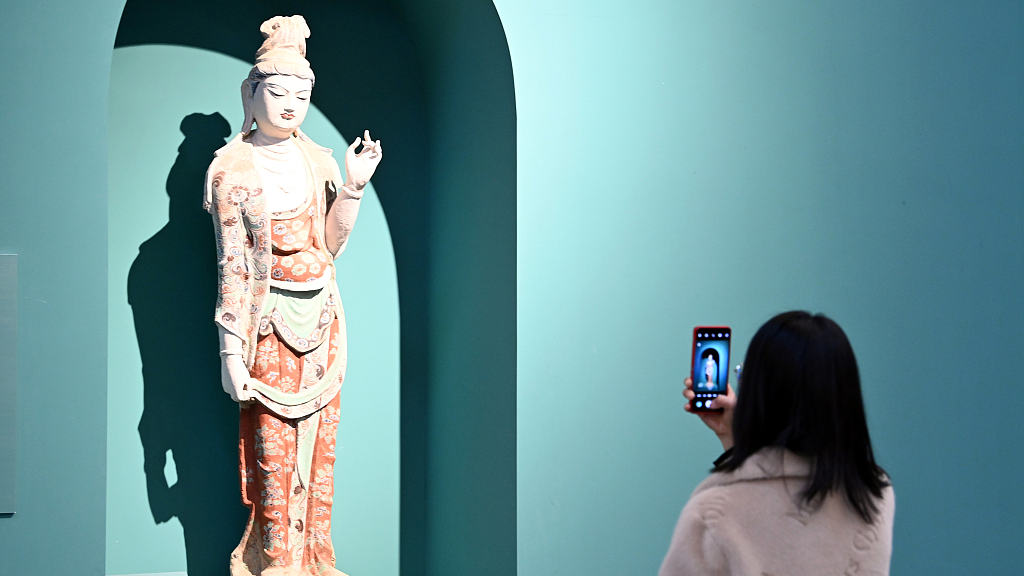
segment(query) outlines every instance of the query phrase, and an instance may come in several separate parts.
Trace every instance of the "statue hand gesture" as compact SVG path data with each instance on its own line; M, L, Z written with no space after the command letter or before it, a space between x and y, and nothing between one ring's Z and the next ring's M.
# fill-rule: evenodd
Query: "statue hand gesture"
M362 190L373 175L382 157L382 150L380 141L373 142L367 129L363 138L357 138L347 149L345 157L346 185L357 190ZM354 151L362 143L362 149L358 154Z

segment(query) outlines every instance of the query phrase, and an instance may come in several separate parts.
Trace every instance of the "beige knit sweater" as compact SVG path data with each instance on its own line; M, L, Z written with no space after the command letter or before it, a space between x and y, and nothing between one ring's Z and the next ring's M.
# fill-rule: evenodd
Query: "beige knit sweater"
M659 576L698 576L736 575L763 576L888 575L892 544L892 531L895 503L891 487L885 487L874 524L867 524L856 513L842 494L832 493L815 509L800 504L799 494L808 479L810 468L808 460L780 448L766 448L751 456L734 472L712 474L696 488L682 512L660 571Z

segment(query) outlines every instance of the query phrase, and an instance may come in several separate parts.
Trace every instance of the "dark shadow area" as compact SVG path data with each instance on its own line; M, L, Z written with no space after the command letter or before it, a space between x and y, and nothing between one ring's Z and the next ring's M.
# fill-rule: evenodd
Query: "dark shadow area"
M213 321L217 290L216 247L211 216L201 208L205 171L232 129L220 114L195 114L184 117L179 128L185 136L165 184L169 200L169 222L142 245L129 273L127 289L141 357L144 386L144 410L138 429L143 447L148 497L154 521L159 524L177 516L183 527L187 558L187 571L190 576L227 575L229 554L240 540L247 513L240 500L237 447L238 437L238 407L221 389L217 330ZM172 454L178 478L171 487L164 476L168 450Z

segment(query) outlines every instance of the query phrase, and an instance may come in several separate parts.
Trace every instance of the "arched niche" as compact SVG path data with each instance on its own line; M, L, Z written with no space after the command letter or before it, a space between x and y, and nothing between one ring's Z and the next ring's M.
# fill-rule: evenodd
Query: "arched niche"
M355 1L310 1L292 2L217 0L198 9L183 3L128 0L124 9L114 48L164 44L196 48L250 62L261 40L258 25L271 15L303 14L310 24L309 59L318 76L313 102L338 132L350 138L368 127L385 142L387 161L373 182L387 221L394 252L400 307L401 450L400 574L514 574L516 570L515 447L515 212L515 101L510 56L498 15L490 2L477 0L426 2L412 0L369 4Z

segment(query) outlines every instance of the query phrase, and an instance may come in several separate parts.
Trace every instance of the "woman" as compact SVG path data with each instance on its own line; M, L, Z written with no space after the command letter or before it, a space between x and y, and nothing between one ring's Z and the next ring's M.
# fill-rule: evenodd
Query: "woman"
M215 319L221 333L222 385L231 398L241 403L239 448L242 501L251 511L242 539L230 558L231 576L339 576L330 535L336 431L339 417L338 393L344 379L346 360L345 322L332 262L344 249L356 217L363 190L383 155L379 142L372 142L367 131L362 152L355 154L359 139L346 151L344 184L330 150L316 145L298 129L308 110L314 76L305 57L306 24L302 16L275 17L260 26L265 39L257 54L256 63L241 88L245 118L241 134L219 151L207 174L207 209L213 214L218 248L220 289Z
M874 461L861 395L858 371L852 348L840 327L825 316L796 311L777 315L759 329L748 348L738 399L731 389L713 401L713 407L723 411L697 413L718 436L726 452L716 462L711 475L696 488L682 512L660 572L662 576L703 575L761 575L888 574L895 500L886 474ZM686 379L685 398L693 399L692 379Z

